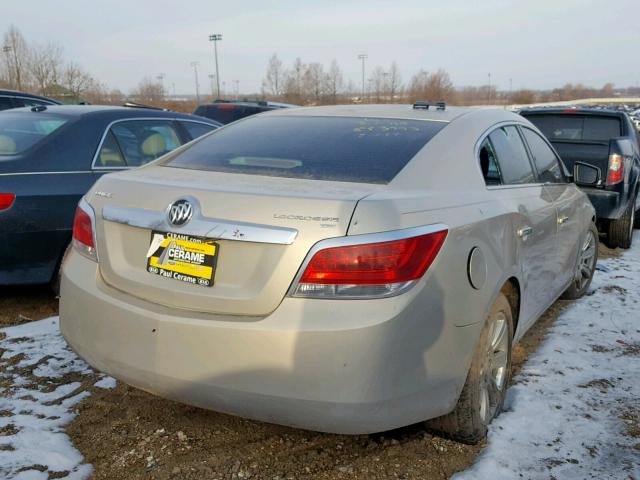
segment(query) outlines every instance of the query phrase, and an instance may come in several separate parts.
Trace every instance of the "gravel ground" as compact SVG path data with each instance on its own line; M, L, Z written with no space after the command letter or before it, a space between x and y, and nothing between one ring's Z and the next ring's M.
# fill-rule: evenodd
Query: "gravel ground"
M77 406L79 414L66 429L74 444L94 468L94 478L103 479L173 478L177 479L226 478L287 479L291 478L338 479L410 479L445 478L472 465L483 446L467 446L431 435L421 424L377 435L345 436L316 433L252 421L195 408L162 399L119 383L114 389L91 388L91 395ZM4 288L0 294L0 325L14 325L55 315L57 311L57 299L45 288ZM557 301L514 349L514 361L516 372L543 340L548 329L569 302ZM611 251L601 247L601 256L616 255Z

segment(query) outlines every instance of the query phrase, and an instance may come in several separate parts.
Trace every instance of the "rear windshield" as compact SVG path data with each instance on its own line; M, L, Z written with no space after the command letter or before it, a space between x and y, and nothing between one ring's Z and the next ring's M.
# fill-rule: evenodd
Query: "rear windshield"
M622 136L620 117L608 116L586 115L570 114L546 115L536 115L525 116L540 129L549 140L574 140L597 141L605 141Z
M26 150L58 129L65 124L68 120L57 116L53 116L42 113L33 114L15 113L7 111L0 114L0 155L13 155L18 154Z
M428 121L372 118L327 117L262 116L251 118L217 131L167 162L167 166L201 170L294 178L369 183L388 183L430 139L444 127L447 123Z

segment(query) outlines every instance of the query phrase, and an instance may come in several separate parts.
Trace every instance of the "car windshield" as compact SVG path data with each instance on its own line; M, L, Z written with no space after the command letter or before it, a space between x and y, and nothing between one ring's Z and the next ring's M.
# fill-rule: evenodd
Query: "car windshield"
M537 114L525 116L545 134L549 140L573 140L596 141L606 141L621 136L621 123L619 117L598 115L582 115L570 113L572 114L544 115Z
M44 113L35 113L32 115L23 113L3 112L0 115L0 155L16 155L28 149L63 126L69 120L58 116L48 115Z
M275 116L253 117L217 131L165 163L166 166L203 170L283 177L367 183L389 183L397 174L426 143L445 126L446 122L376 118Z

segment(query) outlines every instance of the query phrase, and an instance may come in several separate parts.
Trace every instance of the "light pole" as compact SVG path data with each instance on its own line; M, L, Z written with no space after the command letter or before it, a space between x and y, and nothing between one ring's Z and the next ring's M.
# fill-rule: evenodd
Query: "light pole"
M192 68L193 67L194 71L195 81L196 93L196 97L197 103L200 103L199 94L199 86L198 73L197 68L199 64L200 63L196 61L192 61L190 64Z
M157 75L156 78L159 81L162 91L163 96L165 94L164 83L163 81L165 77L165 73L161 73Z
M217 96L220 97L220 80L218 62L217 46L217 42L222 40L222 34L209 34L209 41L213 41L214 45L215 62L216 74L215 72L216 77L217 91Z
M359 54L358 57L362 62L362 97L361 102L364 103L365 91L365 61L368 57L368 55L366 54Z

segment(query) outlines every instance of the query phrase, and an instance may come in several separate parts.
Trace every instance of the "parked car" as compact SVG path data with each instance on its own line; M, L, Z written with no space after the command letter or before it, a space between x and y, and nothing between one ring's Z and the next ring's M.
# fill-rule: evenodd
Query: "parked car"
M208 118L219 122L223 124L227 124L245 117L268 111L286 108L297 107L294 105L276 102L258 101L234 101L217 100L211 104L199 105L193 114Z
M183 114L117 107L93 106L37 106L0 112L0 285L44 283L57 279L57 270L64 252L71 239L72 223L77 203L97 179L106 173L140 166L216 128L219 124L202 118Z
M49 98L23 92L8 90L4 90L0 89L0 111L16 108L24 107L59 105L60 102Z
M607 242L610 247L630 248L632 242L636 211L640 208L638 195L640 166L640 151L638 134L627 114L621 111L583 108L541 108L521 111L520 114L536 125L545 135L558 152L566 166L571 169L577 160L592 165L600 170L600 180L596 185L583 188L596 208L598 229L607 235Z
M552 148L533 125L521 116L502 110L446 108L444 103L428 110L425 102L414 105L367 105L285 109L243 119L139 169L102 177L80 203L74 221L74 247L63 264L60 329L71 347L94 367L136 387L182 402L260 420L321 431L354 434L383 431L432 418L431 427L470 444L484 437L489 422L501 411L510 375L512 346L558 297L579 298L589 287L597 260L595 212L586 195L576 187ZM593 182L597 169L587 165L578 170L580 181Z

